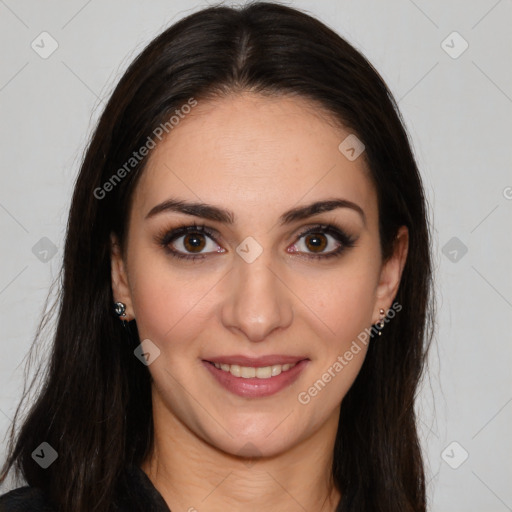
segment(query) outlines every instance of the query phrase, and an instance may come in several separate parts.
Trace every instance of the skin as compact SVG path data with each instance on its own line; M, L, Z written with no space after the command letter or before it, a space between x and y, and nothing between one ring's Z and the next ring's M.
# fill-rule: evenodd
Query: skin
M112 283L115 300L126 303L127 321L136 318L141 340L150 339L161 353L148 367L151 374L155 432L154 450L142 467L173 511L320 511L334 511L341 496L331 480L332 457L341 402L361 368L367 349L366 345L306 406L298 402L298 394L311 387L363 331L379 320L379 308L389 309L397 292L407 253L408 235L405 226L399 230L393 256L384 263L381 258L376 193L362 156L350 162L337 147L351 132L335 125L324 112L299 97L264 97L248 92L199 103L153 151L134 193L124 254L112 235ZM267 398L243 398L224 390L203 366L202 359L225 354L263 355L283 354L309 357L310 361L295 383ZM205 224L218 231L217 242L204 235L203 259L191 262L171 257L155 239L159 232L176 228L180 222ZM334 223L357 240L339 256L326 259L307 259L316 249L299 232L318 223ZM203 202L231 210L236 217L233 226L169 211L145 219L151 208L171 197ZM277 223L281 214L291 208L332 198L343 198L361 206L365 218L352 208L338 208L282 227ZM264 250L256 260L248 264L235 250L250 235ZM336 238L324 233L325 248L318 250L327 254L338 246ZM183 236L172 243L172 248L187 254Z

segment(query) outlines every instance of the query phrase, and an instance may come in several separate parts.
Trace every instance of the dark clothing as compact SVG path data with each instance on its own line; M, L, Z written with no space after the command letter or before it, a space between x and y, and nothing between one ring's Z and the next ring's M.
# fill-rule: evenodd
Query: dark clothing
M171 512L164 500L145 473L139 468L131 465L125 472L120 482L119 489L116 495L114 510L121 512ZM0 496L0 512L55 512L55 509L51 507L40 489L25 486L14 490Z
M114 509L118 512L171 512L161 495L144 472L136 466L132 466L125 471L116 496ZM51 507L40 489L26 486L14 490L0 496L0 512L55 512L55 509ZM341 512L341 503L336 510Z

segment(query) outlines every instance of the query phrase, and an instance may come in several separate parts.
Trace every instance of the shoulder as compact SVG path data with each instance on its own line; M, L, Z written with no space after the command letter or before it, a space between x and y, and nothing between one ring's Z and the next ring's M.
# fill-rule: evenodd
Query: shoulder
M0 512L54 512L53 508L50 507L42 491L37 488L26 486L11 491L0 496Z

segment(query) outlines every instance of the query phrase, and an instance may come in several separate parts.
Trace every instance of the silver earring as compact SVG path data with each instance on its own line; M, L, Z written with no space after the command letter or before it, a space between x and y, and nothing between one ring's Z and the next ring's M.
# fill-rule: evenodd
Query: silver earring
M114 305L114 312L120 317L125 317L126 315L126 306L124 303L120 302L115 302Z
M378 334L380 336L382 335L382 331L381 331L385 325L383 320L385 313L384 309L381 308L379 311L381 318L377 325L378 329L379 329Z

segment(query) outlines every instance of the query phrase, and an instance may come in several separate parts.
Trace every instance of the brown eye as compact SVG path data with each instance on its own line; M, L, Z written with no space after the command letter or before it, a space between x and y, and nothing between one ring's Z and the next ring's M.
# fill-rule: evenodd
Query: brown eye
M193 225L191 226L182 226L173 230L168 231L161 235L157 236L157 241L165 250L169 254L174 257L191 260L206 258L211 253L222 253L226 251L216 243L216 235L213 231L204 226Z
M183 245L188 252L201 252L204 248L206 244L205 240L204 235L197 233L194 233L185 235L183 241Z
M325 225L318 225L310 228L300 233L296 242L288 251L294 253L302 257L317 259L324 259L336 256L341 256L344 251L354 246L356 239L337 227L329 224Z
M308 249L312 252L321 252L325 249L328 244L328 242L325 235L321 233L313 233L307 235L304 239L305 244Z

